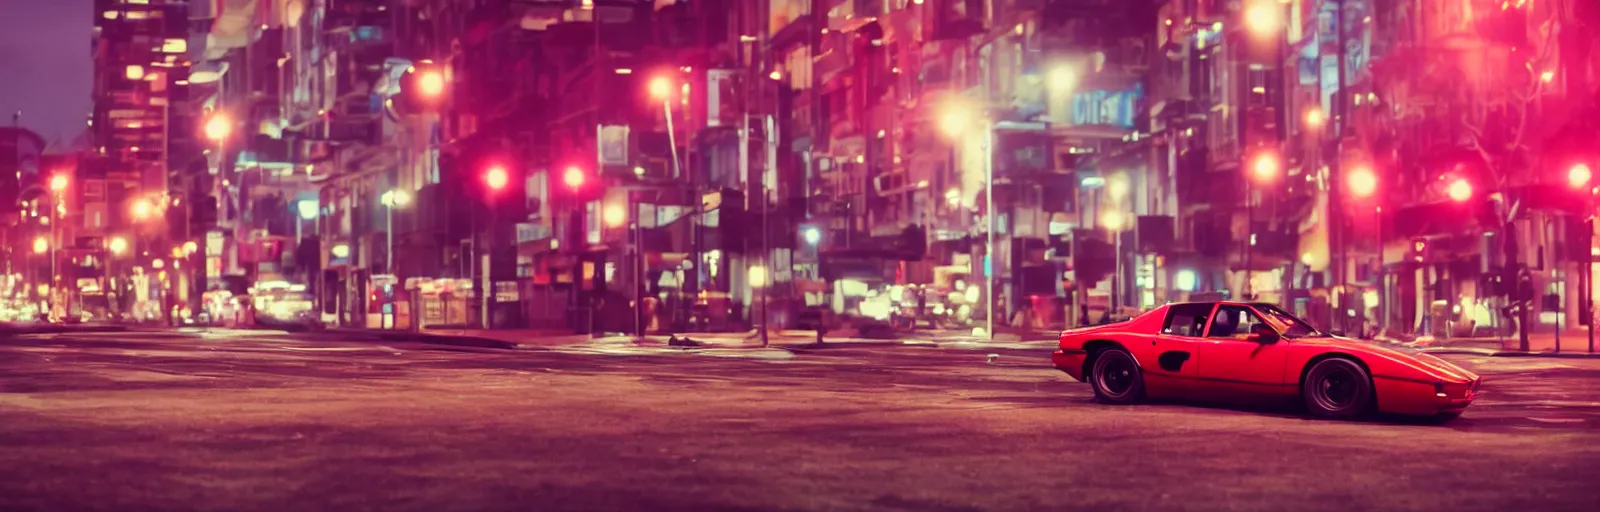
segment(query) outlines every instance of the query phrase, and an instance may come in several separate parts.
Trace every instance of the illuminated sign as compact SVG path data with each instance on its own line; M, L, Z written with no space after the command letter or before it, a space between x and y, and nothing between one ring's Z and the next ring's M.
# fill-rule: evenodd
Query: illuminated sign
M1092 91L1075 94L1072 101L1071 119L1072 125L1103 126L1113 126L1128 129L1134 129L1139 103L1142 98L1142 87L1136 87L1130 90L1120 91Z

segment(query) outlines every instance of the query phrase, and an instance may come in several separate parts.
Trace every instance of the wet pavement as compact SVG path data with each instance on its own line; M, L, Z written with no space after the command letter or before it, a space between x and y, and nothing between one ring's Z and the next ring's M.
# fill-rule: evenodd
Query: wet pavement
M867 345L801 349L697 349L598 344L507 350L348 339L328 335L233 331L54 334L0 339L0 510L1151 510L1600 510L1600 488L1590 483L1600 466L1600 360L1444 356L1486 376L1481 398L1461 419L1441 425L1389 420L1353 423L1310 421L1292 409L1165 403L1116 408L1091 401L1089 388L1048 367L1048 350L1019 344Z

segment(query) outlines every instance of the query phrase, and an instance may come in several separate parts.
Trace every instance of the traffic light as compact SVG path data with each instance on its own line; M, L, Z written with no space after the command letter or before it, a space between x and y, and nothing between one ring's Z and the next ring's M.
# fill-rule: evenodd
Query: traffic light
M1429 246L1427 241L1425 239L1417 238L1412 241L1411 252L1411 259L1415 262L1423 262L1427 260L1427 254Z

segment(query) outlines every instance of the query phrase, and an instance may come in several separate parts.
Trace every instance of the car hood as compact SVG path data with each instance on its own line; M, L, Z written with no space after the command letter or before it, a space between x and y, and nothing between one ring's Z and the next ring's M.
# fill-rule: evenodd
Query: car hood
M1388 359L1435 379L1462 383L1476 381L1479 376L1454 364L1432 355L1413 348L1364 340L1332 336L1313 338L1303 338L1294 340L1299 343L1320 345L1353 353Z

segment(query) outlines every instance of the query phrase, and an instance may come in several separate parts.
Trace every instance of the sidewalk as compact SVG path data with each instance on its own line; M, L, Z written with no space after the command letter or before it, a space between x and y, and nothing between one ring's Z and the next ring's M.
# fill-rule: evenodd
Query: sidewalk
M1568 329L1561 332L1559 338L1560 343L1558 351L1556 332L1530 333L1529 338L1529 350L1521 351L1518 337L1514 335L1503 337L1454 338L1440 339L1429 336L1420 337L1410 342L1391 342L1422 350L1429 353L1460 354L1506 357L1600 357L1600 353L1589 353L1588 333L1586 329ZM1600 332L1596 332L1597 341L1600 341ZM1596 350L1600 350L1599 342Z
M375 341L432 343L446 345L505 349L590 346L609 347L646 347L684 349L704 348L717 349L762 349L760 331L702 333L652 334L639 338L631 334L587 335L558 330L514 329L489 330L477 329L430 329L419 332L357 328L331 328L320 332L347 337L367 338ZM818 344L815 330L775 330L767 332L768 348L795 349L817 349L874 346L916 346L933 347L945 345L975 348L990 346L997 348L1037 348L1055 344L1057 332L1000 332L992 340L974 335L969 331L925 330L898 333L892 338L863 338L853 331L843 330L825 333L822 343Z

